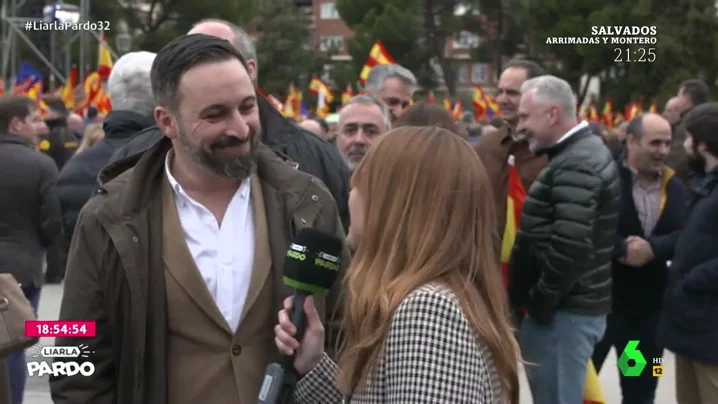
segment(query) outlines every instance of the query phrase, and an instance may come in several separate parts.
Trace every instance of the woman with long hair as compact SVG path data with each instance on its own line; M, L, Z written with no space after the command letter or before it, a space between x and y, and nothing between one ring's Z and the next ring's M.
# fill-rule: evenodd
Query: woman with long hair
M336 365L324 352L324 330L315 311L313 300L306 300L307 328L300 344L294 337L296 330L288 318L292 297L286 300L277 325L275 342L282 353L296 355L294 365L301 377L294 394L295 402L310 404L360 403L434 403L469 404L518 403L518 365L521 357L510 325L505 292L500 279L499 260L492 239L496 221L489 181L479 157L464 139L444 129L433 127L402 127L390 131L369 151L354 173L349 201L351 223L347 243L357 251L344 281L346 297L342 328L346 339Z

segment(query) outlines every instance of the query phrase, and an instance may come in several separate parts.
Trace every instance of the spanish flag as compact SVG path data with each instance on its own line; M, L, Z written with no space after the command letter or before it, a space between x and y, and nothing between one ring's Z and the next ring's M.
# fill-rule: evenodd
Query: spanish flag
M462 118L463 114L463 104L461 100L456 100L454 104L453 108L451 112L455 120L459 120Z
M473 92L473 97L472 104L475 110L475 120L479 121L483 118L487 111L488 107L485 94L480 85L476 85Z
M655 99L653 99L650 105L649 110L650 113L658 113L658 109L657 102Z
M508 286L508 267L510 260L511 254L519 226L524 202L527 194L516 167L510 162L509 170L506 217L506 224L502 240L501 258L502 268L502 272L505 286Z
M107 79L111 72L113 65L112 56L110 51L106 42L105 32L103 31L101 35L101 40L98 55L98 62L97 71L102 79Z
M604 124L611 130L614 126L614 120L613 103L611 97L607 97L604 106L602 114L602 119Z
M448 96L445 96L443 100L443 105L446 110L450 112L454 111L453 110L451 101Z
M73 65L71 68L70 74L62 88L60 89L59 94L63 102L67 108L72 109L74 108L77 100L76 99L75 89L79 83L78 80L78 67Z
M359 82L364 86L370 71L374 66L384 64L397 64L396 62L385 48L381 40L377 40L372 47L368 58L360 73Z

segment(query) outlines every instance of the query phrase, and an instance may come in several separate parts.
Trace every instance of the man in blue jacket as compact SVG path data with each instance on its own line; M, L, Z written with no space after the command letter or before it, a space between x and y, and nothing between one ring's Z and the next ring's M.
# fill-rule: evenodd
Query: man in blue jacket
M656 343L656 333L667 276L667 261L672 260L677 239L684 221L687 191L673 169L666 165L665 161L671 150L672 136L670 123L658 114L645 114L633 119L627 127L626 147L618 162L621 182L621 202L612 269L612 312L608 315L606 332L595 348L593 359L594 364L599 372L610 349L615 347L619 356L630 340L640 340L639 348L647 361L662 357L663 349ZM619 376L624 404L653 404L658 380L653 375L649 368L636 377Z
M675 353L676 394L678 403L714 403L718 397L718 157L718 103L709 103L695 107L685 118L686 137L685 146L690 158L703 164L706 176L694 191L688 206L688 219L675 247L675 252L669 274L669 281L666 293L663 316L659 328L659 343Z

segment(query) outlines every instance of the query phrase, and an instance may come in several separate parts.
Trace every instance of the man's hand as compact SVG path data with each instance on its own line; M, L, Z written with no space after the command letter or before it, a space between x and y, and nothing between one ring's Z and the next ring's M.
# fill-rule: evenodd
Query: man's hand
M626 256L619 261L626 265L634 267L640 267L654 259L654 253L649 243L643 238L636 236L629 236L626 241Z

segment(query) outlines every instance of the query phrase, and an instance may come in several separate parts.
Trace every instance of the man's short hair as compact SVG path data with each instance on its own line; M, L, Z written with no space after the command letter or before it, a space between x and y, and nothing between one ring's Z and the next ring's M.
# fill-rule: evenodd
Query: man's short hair
M344 105L344 107L355 104L364 105L372 105L376 106L381 110L386 130L391 129L392 125L392 119L391 114L387 106L382 102L373 96L368 94L361 94L353 97ZM341 111L340 112L340 118L341 116Z
M212 22L225 25L231 29L235 36L232 43L247 60L253 60L258 65L256 50L256 47L250 35L245 30L234 24L226 20L209 18L195 23L192 28L194 28L203 23Z
M709 152L714 156L718 158L718 102L710 102L697 106L690 111L684 119L684 125L687 132L691 135L694 147L700 143L704 143Z
M636 140L640 140L643 134L643 119L644 115L638 115L629 122L626 127L626 136L630 135L635 136Z
M226 61L235 59L241 62L244 67L248 72L248 66L244 57L230 42L213 36L201 34L191 34L178 37L163 47L158 53L152 65L151 74L151 81L155 104L165 106L171 110L176 111L180 101L178 91L179 84L182 77L191 68L204 64Z
M513 59L504 66L504 70L510 68L521 68L525 70L526 74L526 80L541 76L545 75L546 71L538 64L530 60L524 59Z
M60 97L53 96L44 99L45 104L47 108L58 113L65 117L69 116L67 108L65 104Z
M150 78L150 74L156 54L149 52L142 51L140 52L131 52L120 57L114 65L108 81L108 92L113 109L120 110L132 111L145 116L152 117L155 105Z
M418 82L413 73L409 70L399 65L392 64L375 65L370 71L367 77L365 87L368 92L375 96L383 89L386 79L393 77L397 78L405 85L411 87L415 90Z
M13 118L17 118L23 120L39 107L37 101L34 100L26 96L12 94L0 96L0 132L7 133L11 122Z
M534 97L534 102L542 104L554 104L560 107L564 114L568 117L576 117L577 100L569 83L560 78L549 75L544 75L527 80L522 84L521 89L522 94L535 90Z
M680 86L691 101L694 107L695 106L708 102L709 96L709 89L705 82L697 79L688 79L690 80L683 81Z

